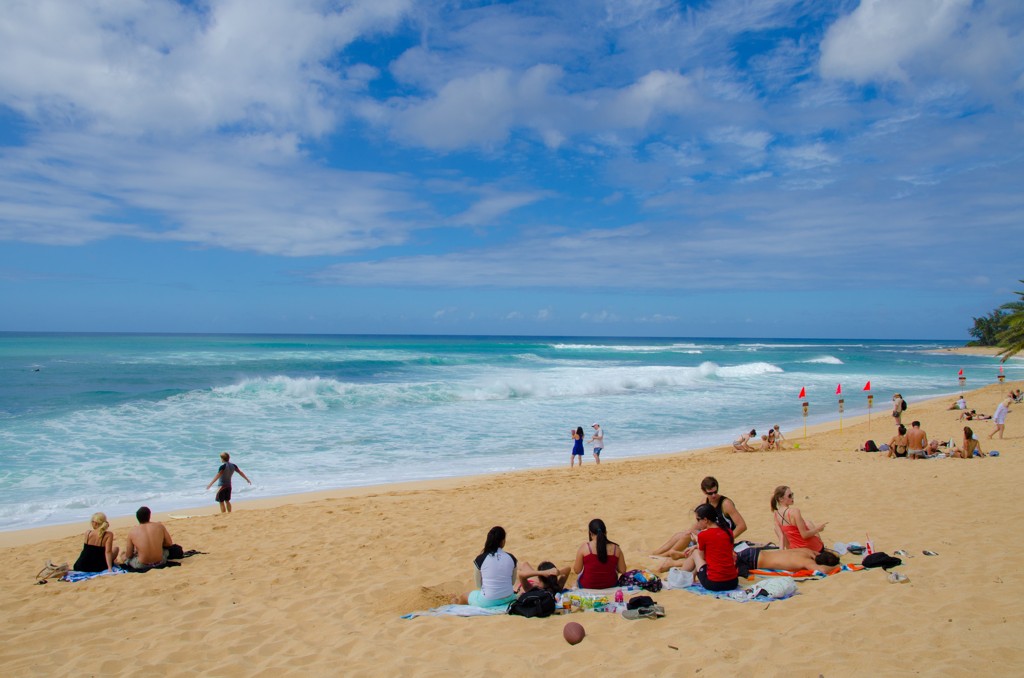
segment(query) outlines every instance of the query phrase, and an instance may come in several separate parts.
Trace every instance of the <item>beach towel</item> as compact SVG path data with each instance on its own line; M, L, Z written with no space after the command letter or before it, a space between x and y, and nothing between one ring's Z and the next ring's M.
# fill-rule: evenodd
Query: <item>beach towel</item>
M127 573L127 571L116 565L112 571L91 572L69 571L59 580L74 583L91 579L102 576L108 576Z
M790 577L796 579L820 579L837 574L840 572L849 572L860 571L865 569L862 565L854 564L844 564L834 567L827 571L806 569L795 571L764 569L759 568L749 570L750 574L765 577Z
M739 602L770 602L776 600L784 600L798 594L795 586L786 592L780 594L776 597L775 595L759 595L761 588L756 585L744 588L738 588L731 591L710 591L697 584L680 590L703 596L709 596L714 598Z
M449 604L422 611L412 612L401 616L402 619L411 619L420 616L454 616L463 617L507 615L507 606L502 605L486 608L468 605Z

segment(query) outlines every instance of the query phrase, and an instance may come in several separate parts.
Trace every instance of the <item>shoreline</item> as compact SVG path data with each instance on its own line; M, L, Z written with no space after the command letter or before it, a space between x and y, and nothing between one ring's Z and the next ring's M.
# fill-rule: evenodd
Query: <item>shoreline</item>
M362 498L389 493L418 492L456 489L464 484L490 481L511 475L530 474L536 472L556 471L566 465L553 465L499 472L464 475L295 493L232 501L234 511L257 511L329 500ZM0 548L28 545L55 539L62 539L82 532L89 516L84 516L82 521L0 531ZM841 427L851 428L870 422L888 423L889 417L888 401L882 401L886 408L874 407L871 414L860 414L806 425L807 437L841 431ZM731 443L691 449L645 454L603 461L601 466L637 463L691 456L702 456L719 452L732 453ZM153 511L153 521L167 522L171 526L189 519L220 515L218 504L212 500L208 504L178 508L165 511ZM109 521L112 530L124 530L136 524L133 515L112 517ZM787 450L792 451L794 443L801 445L804 430L802 426L792 430L793 435L786 434ZM959 394L951 392L915 402L915 406L926 406ZM969 398L995 386L1010 388L1010 382L965 391L964 395ZM595 466L592 455L588 453L586 460L588 466ZM734 454L771 455L771 452L736 453Z

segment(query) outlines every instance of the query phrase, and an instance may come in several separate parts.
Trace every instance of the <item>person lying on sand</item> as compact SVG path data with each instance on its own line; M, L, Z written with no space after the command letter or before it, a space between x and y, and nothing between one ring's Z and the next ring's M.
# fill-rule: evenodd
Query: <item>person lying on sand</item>
M990 420L992 417L989 415L976 413L976 410L973 409L968 412L962 412L958 420Z
M571 571L571 567L558 568L555 564L549 561L542 561L536 569L528 561L523 561L518 568L519 590L523 592L538 588L546 589L553 594L560 593L565 587L565 583Z
M737 555L737 563L745 565L748 570L757 569L769 569L784 570L793 572L801 570L817 570L822 566L831 568L837 566L840 561L839 556L834 552L826 549L817 554L807 548L785 549L768 549L756 547L750 547L741 551Z
M701 480L701 489L705 496L705 503L712 506L732 531L734 538L744 533L748 526L732 500L719 493L719 484L716 478L709 476ZM692 541L696 540L697 527L696 523L686 530L676 533L666 542L651 554L655 556L668 555L670 551L681 551L688 547Z

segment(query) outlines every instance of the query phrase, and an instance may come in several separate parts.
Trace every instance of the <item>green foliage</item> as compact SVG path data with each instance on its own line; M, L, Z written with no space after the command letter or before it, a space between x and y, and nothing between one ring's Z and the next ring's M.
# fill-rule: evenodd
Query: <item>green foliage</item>
M998 309L985 316L979 317L973 317L974 325L969 331L970 335L976 338L967 344L970 346L996 346L1000 345L997 339L998 335L1006 328L1007 317L1010 315Z
M999 308L1006 311L1003 322L1004 326L996 338L996 345L1004 348L999 354L1003 362L1024 350L1024 292L1015 292L1021 300L1005 304ZM1024 283L1024 279L1018 282Z

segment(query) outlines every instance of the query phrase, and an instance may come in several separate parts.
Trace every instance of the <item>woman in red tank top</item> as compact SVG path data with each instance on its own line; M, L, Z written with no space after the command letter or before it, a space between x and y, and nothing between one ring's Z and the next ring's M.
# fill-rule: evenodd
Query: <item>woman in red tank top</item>
M579 546L572 571L578 574L577 587L582 588L600 589L616 587L618 581L618 577L626 571L625 558L619 545L608 540L605 525L601 519L593 519L588 526L589 541Z

